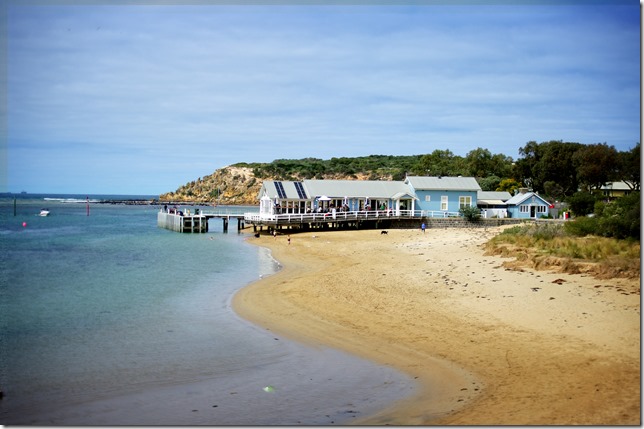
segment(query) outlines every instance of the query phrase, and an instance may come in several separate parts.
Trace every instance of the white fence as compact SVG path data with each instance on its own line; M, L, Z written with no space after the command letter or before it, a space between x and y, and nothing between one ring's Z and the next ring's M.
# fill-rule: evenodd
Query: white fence
M401 210L398 211L388 210L382 211L341 211L321 213L297 213L275 214L261 214L258 212L244 213L244 220L248 222L289 224L290 223L315 223L341 221L366 220L391 219L403 219L429 217L434 218L445 218L462 217L458 212L434 211L424 211Z

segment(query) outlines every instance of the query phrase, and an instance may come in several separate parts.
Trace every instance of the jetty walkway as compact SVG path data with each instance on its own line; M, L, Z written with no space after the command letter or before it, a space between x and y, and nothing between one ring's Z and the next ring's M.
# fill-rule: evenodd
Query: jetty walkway
M157 226L181 233L205 233L209 231L208 220L213 219L223 219L223 232L227 233L231 221L237 220L237 230L241 231L248 226L252 226L255 233L261 231L266 227L268 231L288 229L306 230L321 229L373 229L396 228L419 228L421 223L425 223L427 228L438 227L486 227L522 223L526 219L481 219L475 223L468 221L457 212L444 212L400 210L341 211L321 213L294 213L268 214L256 212L232 212L228 210L208 212L197 209L181 211L166 211L162 209L157 216Z
M223 232L227 233L230 221L236 219L238 231L244 229L244 214L239 213L219 212L203 212L196 208L193 214L189 210L185 212L180 211L168 212L162 210L157 213L157 226L177 232L186 233L205 233L209 231L209 226L208 221L214 218L223 220Z

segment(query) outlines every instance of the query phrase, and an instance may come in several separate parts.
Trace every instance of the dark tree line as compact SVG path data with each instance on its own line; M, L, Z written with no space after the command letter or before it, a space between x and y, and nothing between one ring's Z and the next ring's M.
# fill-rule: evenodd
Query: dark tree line
M463 157L455 155L449 150L437 149L427 154L406 156L374 155L362 157L344 157L327 159L307 158L298 160L278 159L271 163L237 164L252 167L255 175L259 179L271 177L283 180L322 179L337 176L355 177L359 175L374 179L402 180L407 175L434 176L466 176L475 177L484 191L504 190L512 192L519 187L527 187L553 200L565 200L580 191L590 192L610 182L624 181L634 190L640 190L640 142L628 151L618 151L607 143L587 144L553 141L538 143L532 140L518 150L520 157L516 161L504 154L493 154L488 149L478 148L471 151Z
M640 145L639 141L631 150L621 152L605 143L591 144L587 145L578 143L555 141L539 143L531 141L518 151L522 157L516 161L514 172L516 179L535 191L542 193L556 199L564 199L580 191L590 192L601 187L610 182L625 181L632 190L640 191Z

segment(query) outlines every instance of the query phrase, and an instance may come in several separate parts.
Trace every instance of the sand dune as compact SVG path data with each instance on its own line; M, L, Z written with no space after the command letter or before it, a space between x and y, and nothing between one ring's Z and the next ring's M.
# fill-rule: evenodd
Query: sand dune
M499 228L480 229L428 229L424 234L419 230L390 230L386 236L375 230L310 232L292 235L289 245L286 236L251 238L250 242L269 247L285 269L240 291L234 298L235 309L245 318L297 340L340 348L408 373L422 384L417 395L356 423L367 424L456 424L461 425L640 424L640 280L611 279L601 281L588 276L535 271L510 271L502 267L503 258L484 255L480 245L499 232Z

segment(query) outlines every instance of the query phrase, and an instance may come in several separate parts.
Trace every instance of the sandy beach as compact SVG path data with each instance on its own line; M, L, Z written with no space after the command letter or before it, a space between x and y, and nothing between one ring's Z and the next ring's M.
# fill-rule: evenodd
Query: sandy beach
M300 342L334 347L403 371L419 381L418 393L378 413L355 421L359 424L382 425L605 425L640 425L640 280L619 279L601 280L585 275L573 275L544 271L506 269L502 264L508 260L497 256L485 256L481 245L500 232L500 228L464 229L390 230L384 236L377 230L308 232L287 236L249 238L249 242L268 247L284 269L241 290L233 299L234 309L246 319Z

